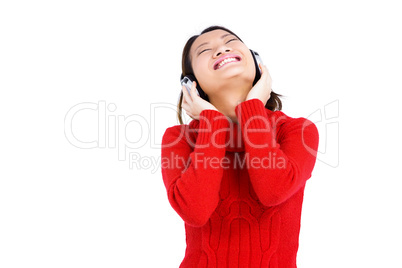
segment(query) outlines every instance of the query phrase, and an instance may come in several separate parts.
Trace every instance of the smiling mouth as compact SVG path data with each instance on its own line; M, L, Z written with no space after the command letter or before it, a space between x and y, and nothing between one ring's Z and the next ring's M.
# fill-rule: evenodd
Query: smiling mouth
M239 62L241 60L240 57L228 57L230 58L225 58L225 59L221 61L216 64L215 63L214 70L217 70L221 68L227 64L230 63L235 62Z

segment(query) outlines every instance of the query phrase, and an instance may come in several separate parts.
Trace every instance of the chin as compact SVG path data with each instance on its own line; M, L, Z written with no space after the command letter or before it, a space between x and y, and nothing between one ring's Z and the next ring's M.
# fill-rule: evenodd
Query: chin
M235 79L239 81L240 82L241 81L248 82L252 84L255 78L255 71L247 71L243 69L245 68L231 68L233 69L229 70L222 75L222 79Z
M254 76L251 71L247 70L242 66L232 66L220 74L221 76L221 78L225 78L244 77L252 77L254 80L255 73L254 71Z

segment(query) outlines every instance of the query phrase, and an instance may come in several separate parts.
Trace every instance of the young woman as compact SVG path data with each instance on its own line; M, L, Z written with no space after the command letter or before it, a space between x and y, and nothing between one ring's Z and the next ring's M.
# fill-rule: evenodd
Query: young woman
M315 163L318 144L318 132L316 126L306 118L292 118L281 112L281 102L278 95L271 90L271 78L265 65L258 66L252 53L238 36L224 27L213 26L190 38L184 48L182 62L182 76L193 75L195 80L189 93L183 86L178 105L178 117L181 124L166 129L162 139L162 175L169 202L185 223L187 248L180 268L208 267L225 268L246 267L295 268L298 248L301 213L305 183L310 177ZM193 120L187 125L180 120L182 107Z

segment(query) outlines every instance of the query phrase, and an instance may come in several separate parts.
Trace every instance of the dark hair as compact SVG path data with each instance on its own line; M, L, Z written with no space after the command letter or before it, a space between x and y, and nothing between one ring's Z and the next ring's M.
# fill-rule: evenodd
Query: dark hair
M190 50L192 45L197 38L202 34L216 30L222 30L234 35L242 42L244 43L237 35L228 29L224 27L220 26L210 26L202 31L199 35L195 35L189 38L183 49L182 56L182 77L188 75L194 75L191 63L190 54ZM281 110L282 108L282 103L279 97L283 96L272 91L271 92L270 98L265 105L265 109L266 108L272 111ZM180 124L183 124L182 118L181 113L182 115L182 108L181 106L183 98L183 92L181 91L178 102L177 107L177 116ZM206 100L209 101L208 97L206 95Z

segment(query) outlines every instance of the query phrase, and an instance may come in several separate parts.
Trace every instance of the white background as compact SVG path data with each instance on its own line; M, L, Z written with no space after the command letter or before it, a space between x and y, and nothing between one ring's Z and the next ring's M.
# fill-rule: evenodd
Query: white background
M294 117L308 117L327 106L334 118L316 123L320 131L320 154L312 176L306 185L298 259L298 268L361 267L402 267L401 225L400 162L401 158L400 95L402 88L401 18L398 1L327 1L158 1L3 1L0 5L0 161L0 267L178 267L184 255L185 247L184 223L168 202L159 167L160 142L165 129L178 123L174 109L180 93L181 51L187 39L208 26L217 24L228 27L241 37L248 47L260 53L271 74L274 90L286 96L283 100L285 114ZM97 148L85 149L67 137L66 131L72 131L77 141L99 141ZM90 103L99 110L82 109L71 119L72 107L89 107ZM103 104L111 110L104 110L108 119L97 117ZM130 168L129 155L139 157L137 163ZM65 129L66 117L71 124Z

